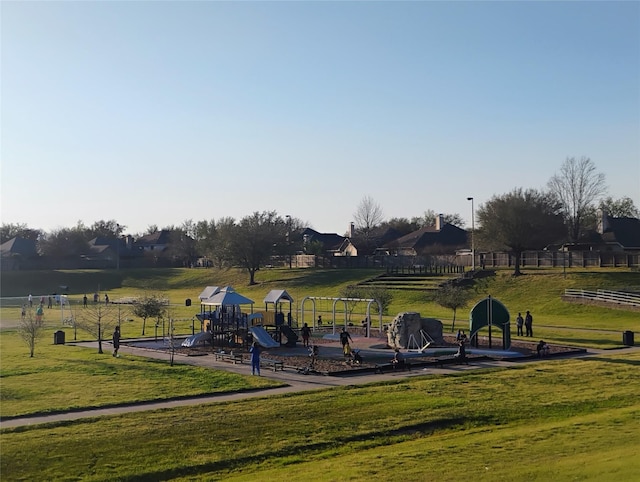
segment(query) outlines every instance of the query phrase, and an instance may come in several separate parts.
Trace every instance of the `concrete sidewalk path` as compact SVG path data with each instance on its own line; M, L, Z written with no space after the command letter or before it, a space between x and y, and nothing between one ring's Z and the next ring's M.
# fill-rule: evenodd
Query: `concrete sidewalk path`
M468 365L452 365L441 368L432 367L420 368L408 371L342 376L306 375L289 369L275 372L263 369L261 376L287 383L282 387L252 390L240 392L207 395L121 405L110 407L64 412L45 415L18 417L0 421L1 429L67 421L137 412L224 402L253 398L267 397L323 389L340 386L355 386L419 376L449 374L485 368L512 367L527 363L543 362L549 359L528 359L526 360L480 360ZM250 375L250 364L232 364L222 361L215 361L213 356L192 356L176 355L174 360L178 363L219 369L245 375ZM154 359L169 360L170 354L155 350L125 345L121 345L120 353L141 356ZM613 350L590 350L570 357L580 357L606 354L611 354ZM97 342L77 343L82 346L97 348ZM633 350L640 347L628 347Z

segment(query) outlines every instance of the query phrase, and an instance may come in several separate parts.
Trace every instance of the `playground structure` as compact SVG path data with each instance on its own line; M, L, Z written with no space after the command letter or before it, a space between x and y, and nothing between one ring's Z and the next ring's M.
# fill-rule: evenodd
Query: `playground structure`
M241 346L247 349L252 341L256 341L265 348L273 348L281 345L284 337L286 346L294 346L298 340L298 336L294 329L296 325L293 316L293 298L284 290L273 290L264 298L265 308L264 312L254 312L254 301L239 294L230 286L220 288L216 286L207 286L199 296L201 309L196 317L201 323L201 332L211 334L210 339L211 346L230 347ZM191 343L208 339L195 333L187 343ZM242 305L251 305L250 313L242 312ZM288 312L285 317L283 310L283 303L288 303ZM273 305L273 311L268 310Z
M249 335L248 314L242 312L241 306L250 305L252 314L254 301L239 294L231 286L221 287L209 286L199 295L201 310L195 317L201 322L201 332L207 332L211 334L211 346L231 347L238 346L247 346L249 342Z
M392 348L402 348L423 353L432 343L441 343L443 340L443 326L441 321L433 318L422 318L419 313L413 312L404 312L397 315L389 326L387 333L387 344Z
M314 330L320 329L324 327L318 325L316 317L316 301L332 301L332 333L336 335L336 306L338 302L342 302L344 307L344 327L346 328L349 322L348 303L367 302L365 324L365 337L371 337L371 306L374 302L378 307L379 331L383 332L382 319L382 308L379 302L374 299L366 299L342 297L316 297L308 296L302 299L300 307L300 314L301 324L304 324L305 303L310 300L312 304L312 325Z
M511 345L510 324L510 316L506 307L499 301L489 296L476 304L472 309L470 313L470 323L469 328L471 345L477 347L478 345L478 333L483 327L487 326L489 330L488 336L489 346L490 350L492 347L492 327L497 327L502 333L502 350L509 350Z

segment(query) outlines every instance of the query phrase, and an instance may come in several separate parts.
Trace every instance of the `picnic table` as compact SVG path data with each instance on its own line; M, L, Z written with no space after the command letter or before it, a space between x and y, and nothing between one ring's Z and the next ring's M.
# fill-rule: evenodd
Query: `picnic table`
M272 359L265 358L261 358L260 360L260 364L264 366L266 366L272 368L274 372L278 370L283 370L285 364L281 361Z
M243 363L243 358L242 354L236 353L226 353L218 352L214 354L216 362L217 361L226 361L231 362L234 364L241 363L239 364Z

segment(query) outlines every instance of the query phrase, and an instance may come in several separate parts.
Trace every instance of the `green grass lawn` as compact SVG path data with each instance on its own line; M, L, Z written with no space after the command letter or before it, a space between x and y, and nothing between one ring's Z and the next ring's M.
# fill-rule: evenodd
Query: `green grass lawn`
M300 480L386 480L392 476L409 480L639 480L640 470L632 462L640 449L640 417L638 373L640 355L620 350L603 357L533 363L506 370L487 370L299 394L2 430L0 469L3 480ZM27 348L12 329L0 331L0 413L2 417L253 388L272 384L268 380L134 357L112 358L108 344L104 351L52 344L54 330L64 328L67 340L74 338L71 327L61 326L56 310L46 313L47 330L36 346L35 358L29 358ZM194 270L163 270L91 272L2 273L2 293L48 292L47 286L69 285L76 303L85 291L90 295L98 284L114 298L159 291L172 299L172 317L189 319L198 311L197 296L206 285L231 285L260 304L269 289L286 289L298 303L304 296L338 296L341 288L376 276L372 270L262 270L256 286L246 287L246 276L238 271ZM565 303L560 298L565 288L610 289L640 286L640 274L626 270L571 270L565 278L560 270L530 270L517 279L504 271L473 286L474 301L457 315L462 324L474 303L489 295L498 298L512 312L532 310L535 334L552 342L605 347L620 346L622 330L639 331L638 313ZM450 322L452 313L432 303L424 292L394 290L394 300L385 321L406 310ZM123 337L140 336L141 320L123 317ZM1 319L19 319L19 306L1 306ZM186 297L196 301L196 306L184 307ZM77 332L78 339L90 339L88 334ZM154 334L153 323L148 323L148 334ZM191 330L187 320L180 330Z
M503 481L556 480L639 480L640 468L634 461L640 449L640 386L637 382L640 354L621 351L606 356L525 364L513 369L491 369L446 376L432 376L354 387L343 387L305 393L91 419L54 424L2 430L1 473L9 480L302 480L424 480L447 481L472 480Z
M230 392L277 386L282 384L264 378L243 376L223 371L177 364L172 367L168 361L160 361L127 355L115 359L111 354L111 347L105 344L103 355L96 350L69 345L53 345L49 342L38 344L36 356L30 359L26 348L14 331L1 331L0 336L0 402L0 416L5 417L95 407L101 407L126 403L215 393ZM45 336L51 335L51 341L54 333L50 329Z

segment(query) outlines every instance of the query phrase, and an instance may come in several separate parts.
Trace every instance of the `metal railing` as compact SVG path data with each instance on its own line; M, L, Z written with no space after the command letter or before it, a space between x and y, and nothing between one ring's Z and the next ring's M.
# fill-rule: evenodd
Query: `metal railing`
M569 289L565 289L565 297L579 298L594 301L620 304L632 306L640 307L640 294L620 291L599 290Z

